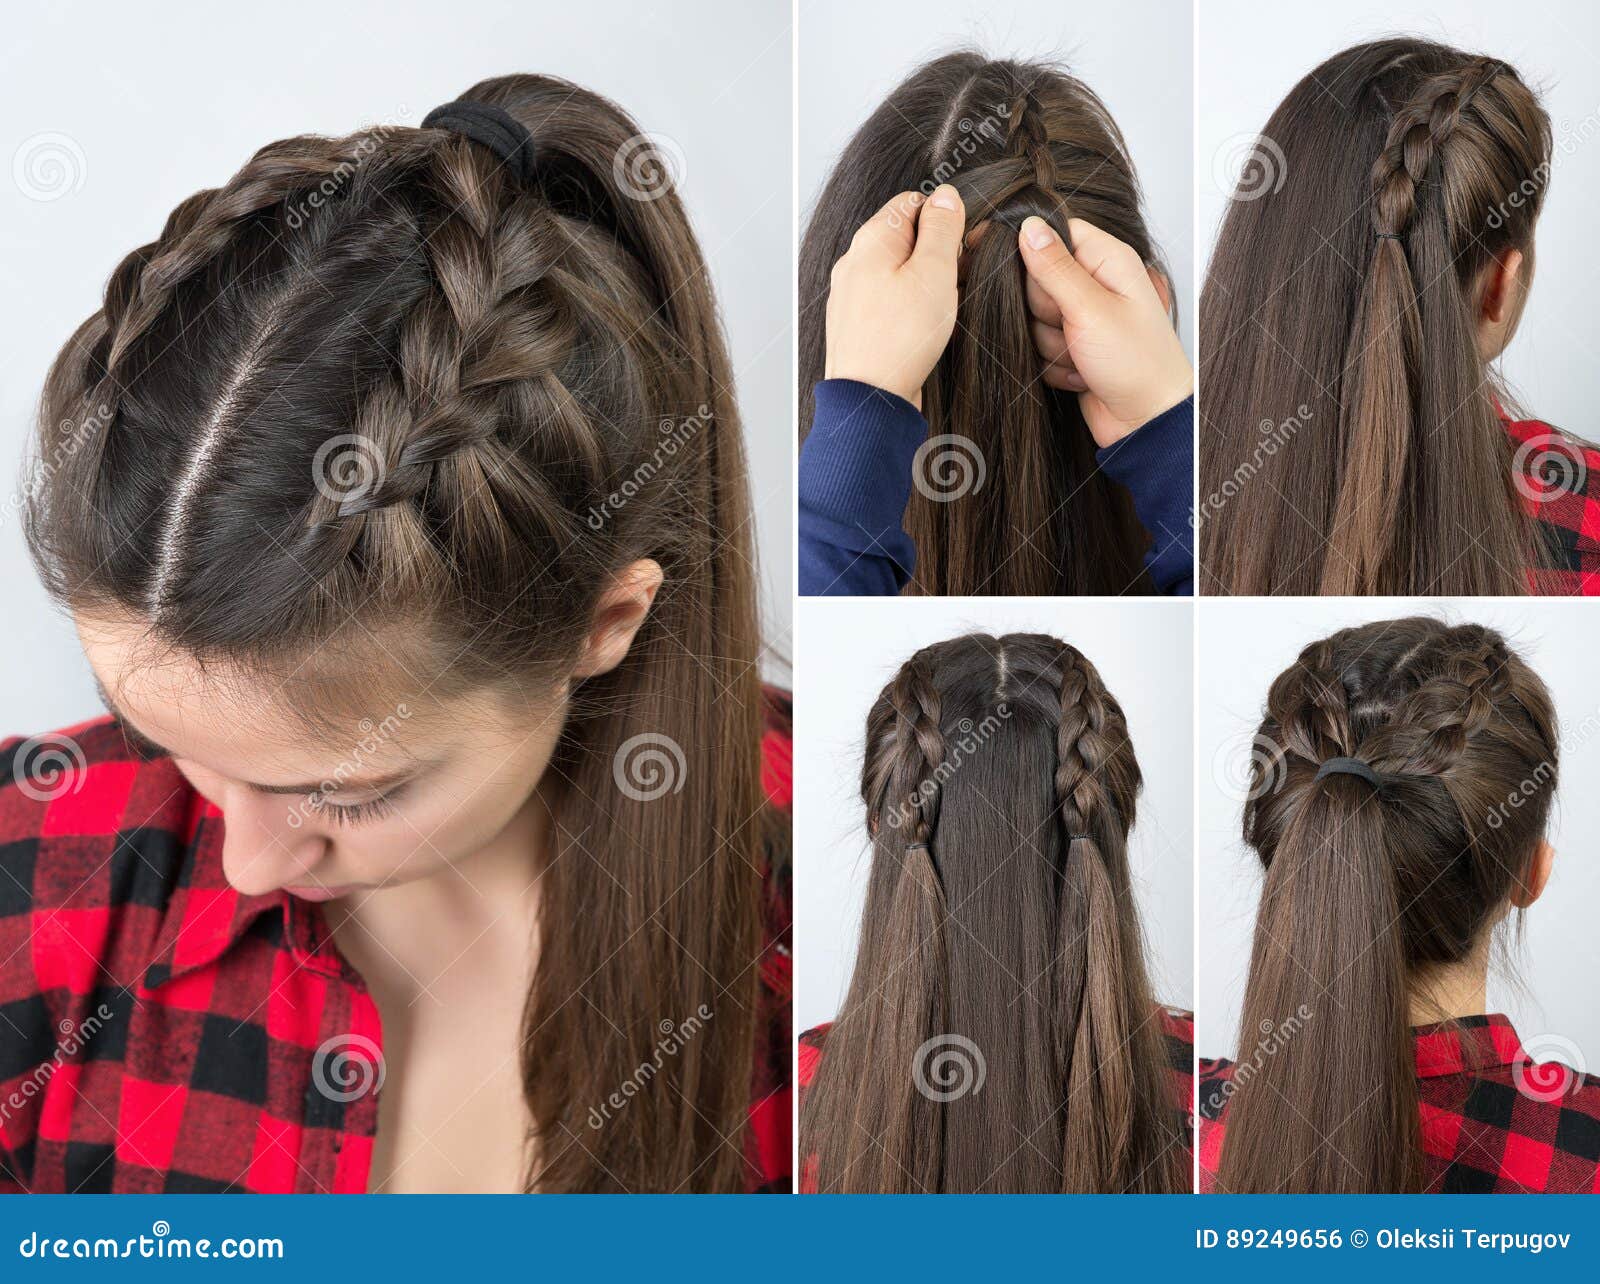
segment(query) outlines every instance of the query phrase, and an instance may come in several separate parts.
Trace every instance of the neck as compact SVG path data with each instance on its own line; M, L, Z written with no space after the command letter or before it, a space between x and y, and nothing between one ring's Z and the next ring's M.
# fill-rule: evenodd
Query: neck
M539 872L555 827L544 791L536 789L513 817L493 838L467 859L449 863L430 875L373 892L346 906L330 907L329 921L339 946L374 991L412 999L439 991L439 982L449 974L447 990L491 976L496 987L528 972L533 951Z
M1482 1015L1487 1011L1487 959L1475 957L1457 964L1431 969L1414 979L1410 996L1410 1021L1413 1026L1431 1024L1455 1018Z

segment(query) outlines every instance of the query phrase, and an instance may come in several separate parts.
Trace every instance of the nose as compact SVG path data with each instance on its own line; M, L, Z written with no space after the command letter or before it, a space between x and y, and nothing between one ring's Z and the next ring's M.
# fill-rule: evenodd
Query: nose
M290 823L292 801L284 797L261 795L246 789L232 789L219 803L224 815L223 866L228 883L245 895L263 895L284 887L307 885L315 883L314 871L327 855L327 839Z

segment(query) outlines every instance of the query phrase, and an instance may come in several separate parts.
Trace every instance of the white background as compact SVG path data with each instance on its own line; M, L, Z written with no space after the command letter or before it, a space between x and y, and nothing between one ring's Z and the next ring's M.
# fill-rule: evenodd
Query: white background
M1600 869L1592 855L1600 821L1600 668L1595 662L1593 603L1577 601L1286 599L1200 599L1197 791L1199 795L1199 997L1196 1044L1200 1056L1233 1055L1260 884L1260 861L1239 837L1246 763L1270 683L1309 643L1340 628L1407 614L1432 614L1453 623L1474 622L1498 628L1549 687L1561 722L1563 744L1550 840L1558 855L1546 893L1525 915L1525 940L1506 966L1491 970L1488 1009L1509 1014L1524 1042L1536 1045L1535 1035L1555 1035L1577 1044L1590 1071L1600 1068L1600 1010L1594 1002L1595 977L1600 974L1600 934L1595 931L1595 906L1600 903ZM1544 1048L1547 1058L1571 1061Z
M490 0L243 4L120 5L103 0L89 5L10 5L0 46L0 502L0 590L8 625L0 634L0 736L41 732L100 712L70 625L50 609L24 551L13 501L22 454L48 363L79 322L97 308L105 279L124 253L156 237L171 207L201 188L219 186L267 141L299 133L340 134L375 123L418 125L428 111L489 76L518 72L553 73L614 98L647 130L672 141L684 161L680 185L723 307L752 462L767 634L776 651L766 667L780 680L788 644L792 574L792 26L789 0L692 0L670 4L562 5ZM66 135L82 153L81 186L52 201L29 200L12 174L18 150L44 132Z
M1179 333L1192 353L1193 207L1193 7L1184 0L1122 0L1106 6L1051 3L1046 0L895 0L868 4L857 0L800 0L799 179L801 230L841 151L860 126L909 72L938 55L969 46L988 56L1060 62L1099 95L1124 135L1144 192L1150 230L1171 271L1179 310Z
M1097 666L1107 687L1123 707L1145 782L1129 852L1158 1002L1191 1007L1193 950L1192 615L1188 603L1155 599L850 599L808 598L796 658L804 692L796 707L795 828L796 1031L833 1019L846 989L855 951L870 859L859 787L867 712L883 686L915 649L968 632L1047 632L1075 645Z
M1196 170L1202 260L1208 258L1226 206L1241 134L1257 134L1292 86L1329 56L1351 45L1396 33L1420 36L1507 60L1543 99L1554 134L1552 173L1536 234L1536 279L1523 319L1499 367L1527 412L1591 439L1596 434L1593 301L1600 283L1594 246L1594 209L1600 198L1600 7L1591 0L1457 0L1436 4L1366 2L1264 6L1257 0L1205 0L1199 7L1199 148Z

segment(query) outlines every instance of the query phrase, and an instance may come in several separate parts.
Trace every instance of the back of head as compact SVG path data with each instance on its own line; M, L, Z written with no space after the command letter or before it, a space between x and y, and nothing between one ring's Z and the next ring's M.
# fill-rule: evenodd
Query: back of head
M862 788L874 851L853 978L801 1114L802 1153L817 1155L818 1188L825 1191L1055 1192L1189 1189L1188 1159L1166 1083L1158 1019L1144 967L1125 844L1141 780L1122 713L1089 661L1068 644L1044 635L968 636L924 648L904 664L868 714Z
M1417 39L1389 39L1347 49L1309 73L1274 111L1234 193L1211 260L1201 304L1206 392L1201 433L1201 558L1208 592L1525 594L1529 570L1543 555L1512 485L1512 450L1478 344L1477 320L1488 270L1512 251L1522 252L1521 289L1531 277L1533 232L1550 169L1551 124L1534 95L1507 63Z
M1219 1173L1219 1189L1232 1192L1401 1192L1421 1189L1423 1173L1411 1012L1427 1009L1429 981L1437 969L1486 958L1491 932L1524 880L1548 819L1556 778L1558 743L1555 715L1543 684L1493 629L1412 617L1346 629L1310 646L1273 682L1255 744L1243 833L1266 867ZM1353 759L1374 774L1325 768L1330 759Z
M912 72L852 137L816 203L800 253L802 431L812 422L812 389L823 376L829 273L862 223L898 193L951 182L962 195L968 227L953 338L923 389L923 409L937 443L922 461L905 521L919 553L910 592L1004 594L1119 593L1144 589L1140 560L1146 541L1126 493L1095 469L1094 445L1074 396L1045 386L1030 331L1018 234L1023 219L1038 214L1066 238L1068 217L1082 217L1134 247L1148 264L1160 261L1141 214L1138 184L1122 136L1099 99L1081 82L1050 64L992 61L967 51L944 56Z
M638 125L607 99L552 77L515 75L481 82L462 97L509 112L531 136L535 159L525 174L483 143L442 128L374 128L341 138L293 137L263 147L225 184L180 203L155 241L129 253L49 376L26 529L32 550L53 593L72 610L143 623L152 644L265 676L314 728L343 738L364 712L488 687L528 701L568 682L594 623L599 595L637 558L659 562L666 581L624 661L579 686L550 775L564 808L541 887L541 914L589 925L543 955L528 1006L524 1070L543 1189L738 1189L753 1049L759 895L748 874L762 862L758 643L744 462L730 369L704 263L677 194L641 186L650 170ZM665 1072L660 1091L595 1135L583 1112L654 1053L662 1013L685 1014L710 1001L718 1018ZM673 749L679 786L646 803L617 796L612 765L642 734Z

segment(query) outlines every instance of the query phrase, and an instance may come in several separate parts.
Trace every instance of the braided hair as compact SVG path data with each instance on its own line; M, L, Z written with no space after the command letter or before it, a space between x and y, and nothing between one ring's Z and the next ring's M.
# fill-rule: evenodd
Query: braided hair
M1410 1020L1413 999L1425 997L1431 969L1466 961L1487 948L1491 929L1517 896L1546 827L1555 787L1559 745L1555 715L1545 686L1497 632L1479 625L1448 626L1432 618L1408 618L1349 628L1312 644L1272 684L1254 748L1243 834L1266 868L1241 1025L1241 1059L1264 1036L1292 1027L1267 1056L1250 1059L1250 1074L1229 1101L1218 1186L1233 1192L1380 1192L1421 1190L1424 1181ZM1320 774L1319 764L1337 756L1367 764L1376 784L1348 774Z
M902 665L868 713L861 787L873 852L860 944L848 992L801 1110L802 1146L822 1191L1095 1192L1188 1190L1190 1162L1182 1119L1188 1107L1168 1091L1157 1011L1147 978L1126 850L1141 780L1123 713L1090 662L1073 647L1048 635L972 635L923 648Z
M741 1189L747 1178L743 1144L754 1060L762 869L780 837L766 822L759 775L761 720L749 499L731 371L704 262L682 206L635 122L607 99L553 77L514 75L480 82L463 96L513 115L537 142L533 173L518 174L490 147L444 128L374 127L342 138L294 137L264 146L225 184L182 201L155 240L131 252L112 272L101 308L74 333L49 374L25 529L48 587L72 610L146 623L153 644L267 677L314 731L343 746L357 717L401 699L447 701L468 691L543 692L570 678L607 583L638 558L655 559L666 581L626 660L578 687L551 770L561 783L555 845L541 880L541 914L583 930L551 933L528 998L522 1055L539 1190ZM585 1113L656 1054L660 1023L705 1006L717 1014L633 1106L595 1131ZM612 762L642 734L681 753L678 788L646 803L618 793Z
M1513 448L1497 411L1511 402L1480 356L1477 321L1491 272L1515 251L1525 256L1519 283L1531 281L1533 234L1550 173L1551 123L1532 92L1509 64L1418 39L1389 39L1347 49L1308 74L1275 111L1249 159L1222 226L1201 299L1201 325L1207 334L1201 465L1201 558L1207 591L1255 594L1524 594L1550 558L1515 487ZM1514 325L1526 289L1510 305Z
M938 58L912 72L865 122L843 152L817 202L800 251L802 433L812 422L812 388L823 376L829 274L862 222L899 192L951 182L963 197L967 223L954 336L922 390L931 443L919 457L905 524L918 549L910 593L985 595L1149 592L1140 561L1147 542L1126 492L1103 476L1075 394L1050 389L1039 380L1039 359L1030 334L1018 230L1030 214L1044 218L1066 239L1068 218L1083 218L1131 245L1147 264L1162 264L1142 213L1139 186L1124 140L1103 104L1086 85L1050 64L990 60L970 51Z

